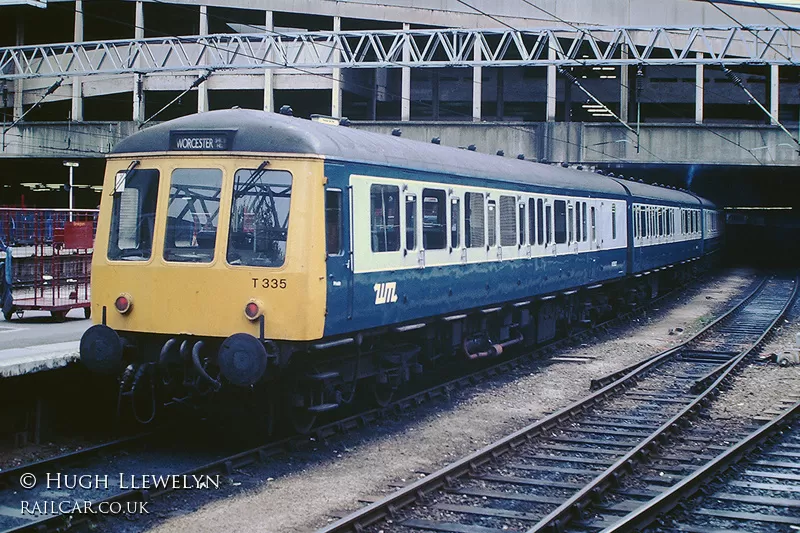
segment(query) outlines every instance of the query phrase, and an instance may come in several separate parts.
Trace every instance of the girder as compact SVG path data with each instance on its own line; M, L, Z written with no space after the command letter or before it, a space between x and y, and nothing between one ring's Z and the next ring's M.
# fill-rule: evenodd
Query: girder
M24 46L0 48L0 79L83 76L133 73L184 72L230 69L294 68L299 69L333 68L440 67L588 66L725 64L794 65L800 60L795 40L800 39L797 29L784 27L697 27L638 27L550 28L525 30L497 29L382 30L370 31L322 31L289 33L219 34L205 36L171 37ZM621 54L622 46L627 46L628 54ZM474 54L475 46L480 48L480 55ZM552 45L554 57L547 52ZM408 50L406 61L403 51Z

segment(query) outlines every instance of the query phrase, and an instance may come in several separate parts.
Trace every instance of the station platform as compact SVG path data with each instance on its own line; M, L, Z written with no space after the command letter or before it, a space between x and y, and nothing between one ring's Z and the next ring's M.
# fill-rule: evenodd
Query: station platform
M79 341L66 342L0 350L0 378L12 377L60 368L79 359Z
M84 319L81 308L69 312L63 323L56 321L48 313L39 311L25 312L24 317L6 321L0 317L0 379L42 372L64 367L79 359L79 341L84 331L91 326L91 321Z

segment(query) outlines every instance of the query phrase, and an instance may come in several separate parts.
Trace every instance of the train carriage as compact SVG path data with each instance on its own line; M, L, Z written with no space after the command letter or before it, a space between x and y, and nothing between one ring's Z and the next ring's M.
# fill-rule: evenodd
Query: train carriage
M443 360L457 362L498 355L513 344L536 344L634 303L658 290L636 278L643 272L678 265L703 254L699 232L678 236L682 213L704 209L697 197L677 191L609 178L596 174L450 148L269 113L235 109L199 114L156 125L119 143L108 161L92 272L94 316L97 322L81 340L81 359L92 371L122 375L120 398L155 394L152 404L217 396L230 391L265 391L269 402L285 406L298 430L308 429L317 415L353 400L357 384L366 384L379 404L385 404L399 386ZM137 418L150 421L155 413L138 414Z

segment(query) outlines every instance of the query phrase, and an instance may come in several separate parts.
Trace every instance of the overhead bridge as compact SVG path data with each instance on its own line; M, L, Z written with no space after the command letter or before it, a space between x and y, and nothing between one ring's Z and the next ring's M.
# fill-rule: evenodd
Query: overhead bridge
M524 30L500 29L463 29L277 32L272 31L250 34L219 34L202 36L149 38L23 46L0 48L0 80L120 74L146 74L164 72L197 72L222 69L326 68L469 67L672 65L800 65L797 29L786 27L750 26L696 27L624 27L548 28Z

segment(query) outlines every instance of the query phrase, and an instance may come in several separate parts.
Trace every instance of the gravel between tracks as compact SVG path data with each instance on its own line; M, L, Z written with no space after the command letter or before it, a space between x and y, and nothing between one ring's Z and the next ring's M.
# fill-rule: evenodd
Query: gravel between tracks
M334 513L357 509L359 497L382 495L391 491L390 483L404 484L420 476L419 471L433 471L587 394L590 379L609 373L677 343L709 322L711 315L721 310L751 282L753 273L743 268L713 276L669 304L630 326L613 331L589 343L564 351L559 355L592 357L587 363L561 362L537 368L533 366L454 395L451 403L423 407L398 421L390 421L317 445L313 450L297 454L231 477L242 485L222 498L187 492L174 493L151 505L151 514L126 523L115 522L114 529L127 532L150 531L159 533L210 532L295 532L312 531L330 522ZM683 332L675 335L674 328L683 328Z

